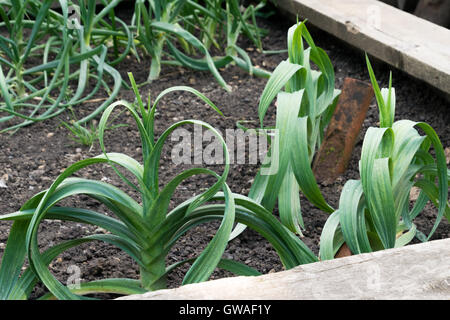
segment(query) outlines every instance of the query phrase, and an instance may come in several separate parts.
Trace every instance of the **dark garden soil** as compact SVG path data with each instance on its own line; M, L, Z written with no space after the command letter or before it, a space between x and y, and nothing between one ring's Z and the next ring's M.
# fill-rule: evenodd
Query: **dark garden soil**
M69 137L68 130L60 125L61 120L69 121L72 116L68 113L58 118L34 124L20 130L13 135L0 134L0 176L6 183L6 188L0 188L0 214L15 212L27 200L36 193L47 188L62 171L74 162L102 153L97 141L92 148L77 145ZM252 77L235 66L231 66L221 71L224 78L232 87L232 92L228 93L220 87L210 73L193 71L176 67L163 67L160 79L139 89L145 98L150 91L154 99L160 91L175 85L189 85L199 90L213 101L226 116L222 117L191 94L171 93L161 102L156 121L156 128L158 135L172 123L184 119L197 119L206 121L224 133L226 129L235 129L237 120L252 120L257 127L257 108L260 96L266 83L266 79ZM91 242L65 252L51 263L50 268L57 278L65 284L69 276L69 266L75 265L80 268L82 281L117 277L138 278L138 267L128 256L118 249L105 243ZM397 99L396 119L408 119L428 122L437 132L445 148L450 146L450 124L449 102L432 89L397 70L392 70ZM224 256L245 263L263 273L267 273L284 270L276 253L269 243L255 232L248 230L229 243ZM322 31L311 28L311 32L316 44L326 50L335 67L336 87L341 88L346 76L368 81L369 77L367 72L363 53L346 45ZM105 143L108 151L121 152L141 161L141 146L136 127L129 114L122 113L114 123L129 125L107 132ZM168 264L198 255L215 233L220 222L216 222L200 225L180 239L168 256ZM333 183L321 186L322 192L331 205L337 207L341 190L347 179L359 179L358 167L363 135L368 127L378 125L378 112L373 100L347 172ZM39 242L43 248L61 241L105 231L94 226L54 221L46 221L41 224ZM318 254L319 238L328 215L315 208L302 197L302 205L305 227L303 240L314 252ZM269 35L263 41L266 50L286 49L286 33L291 24L283 16L275 15L259 23L269 30ZM234 192L247 195L259 166L248 164L233 164L227 181ZM181 185L174 199L173 206L202 191L215 181L209 178L196 177ZM272 71L288 54L265 55L258 53L245 38L240 44L250 55L255 65ZM134 57L130 57L117 67L125 80L128 72L132 72L138 84L145 81L149 70L150 62L147 58L138 63ZM126 190L130 190L108 166L95 166L79 172L78 176L106 181ZM185 168L172 164L170 144L164 148L160 171L161 186ZM418 228L426 233L432 229L437 210L434 206L427 205L426 209L416 221ZM85 196L68 199L63 204L107 212L99 203ZM187 265L172 272L168 277L169 287L179 286L187 269ZM390 69L385 64L375 63L375 72L381 85L386 86ZM3 253L11 223L1 222L0 227L0 257ZM443 220L432 239L448 238L450 234L450 224ZM100 102L89 102L73 109L78 118L97 107ZM266 124L273 124L275 119L275 109L273 105L266 117ZM122 90L119 98L131 101L135 98L131 91ZM217 270L211 278L231 276L228 272ZM43 294L46 290L40 285L33 293L34 298ZM220 173L224 167L220 165L208 166ZM101 99L105 97L105 93L98 93L96 98Z

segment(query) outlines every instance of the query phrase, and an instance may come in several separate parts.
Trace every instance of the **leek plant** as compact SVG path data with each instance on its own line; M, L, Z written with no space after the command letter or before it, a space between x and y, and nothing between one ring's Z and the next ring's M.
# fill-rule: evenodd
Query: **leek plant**
M259 171L250 190L249 197L260 203L271 212L278 201L280 219L291 231L301 235L301 231L304 227L301 214L300 191L316 206L322 210L329 213L333 212L333 208L327 203L320 191L311 168L311 164L315 153L323 141L324 130L331 118L335 108L340 91L335 88L333 67L329 58L324 50L316 46L303 21L291 27L288 32L288 59L280 63L269 79L260 99L258 112L261 128L265 128L264 119L267 111L273 100L277 96L276 107L276 139L272 143L269 152L271 164L277 163L277 170L271 174L263 174ZM319 70L312 70L311 62L315 64ZM304 48L303 38L310 47Z
M232 193L226 183L229 167L227 145L221 135L209 124L196 120L185 120L174 123L156 139L154 129L155 112L159 102L166 94L178 90L197 95L207 104L221 114L220 110L206 97L194 89L187 87L175 87L164 90L151 105L150 99L145 107L131 73L129 74L132 87L136 95L137 103L131 104L125 101L118 101L112 104L103 112L99 125L99 140L103 153L96 157L76 162L59 175L48 189L37 194L30 199L16 212L0 216L0 220L13 221L0 268L0 299L26 299L37 282L41 281L51 293L41 298L78 299L89 293L106 292L126 295L164 288L166 274L183 263L194 262L183 279L183 284L205 281L217 266L242 275L258 275L258 271L232 260L222 259L222 255L231 236L235 221L256 230L270 242L278 253L283 264L287 269L303 264L317 261L317 257L305 245L302 241L280 223L270 212L253 200L244 196ZM64 285L53 276L48 267L52 260L67 249L90 241L104 241L120 248L136 261L140 269L140 279L104 279L80 284L79 288ZM160 189L158 178L161 153L167 139L173 131L181 126L191 124L200 125L214 133L224 150L225 164L222 175L204 167L184 170ZM107 153L103 140L104 130L113 111L119 106L124 107L133 116L138 128L142 144L143 164L122 153ZM220 225L214 237L198 257L166 266L165 259L174 243L187 231L196 225L212 220L221 220ZM94 234L56 244L41 253L38 242L39 227L44 219L54 219L79 222L98 226L109 232L105 234ZM123 191L106 182L70 177L78 171L93 164L109 164L122 180L140 195L139 202ZM217 181L206 191L187 200L169 211L169 204L178 185L193 175L212 175ZM103 203L115 216L108 216L88 209L67 207L57 205L64 199L79 194L84 194ZM22 272L26 256L29 262L28 268Z
M349 180L345 184L340 197L339 208L330 216L325 225L321 236L320 255L321 259L332 259L344 241L353 254L404 246L415 237L422 241L428 241L433 234L444 216L450 221L450 210L448 200L448 184L450 173L447 168L444 149L434 129L426 123L407 120L394 121L395 109L395 90L392 86L392 73L389 79L389 87L380 90L368 57L366 56L367 66L379 109L380 127L369 127L364 138L359 166L360 180ZM429 200L437 207L438 211L433 227L427 236L418 230L413 221L418 216ZM410 204L410 192L413 187L420 188L420 195L412 207ZM432 145L434 154L430 149Z
M133 16L132 25L138 43L151 58L151 64L148 81L158 79L162 64L181 65L195 70L210 71L221 86L228 90L231 90L217 70L233 62L240 67L257 76L268 77L270 73L258 68L254 68L247 53L237 45L237 41L242 33L248 36L258 48L262 50L261 35L262 30L256 26L255 12L265 5L262 1L256 8L252 5L242 12L238 0L208 0L203 4L197 1L185 0L137 0L135 6L135 12ZM213 57L210 53L210 47L226 52L224 56ZM226 38L226 43L222 44L221 37ZM192 58L199 54L203 58ZM164 56L168 56L170 60L163 60Z
M121 75L112 66L125 58L133 44L132 35L127 25L114 15L114 8L121 0L108 1L103 0L104 7L99 13L95 12L96 0L87 0L79 1L79 6L71 1L59 0L60 10L52 9L53 0L38 1L32 0L0 0L0 26L7 34L0 34L0 92L3 100L0 104L0 113L4 114L0 119L1 124L13 119L18 119L22 122L12 124L8 123L3 131L16 129L32 123L56 116L64 112L67 107L76 106L94 96L100 89L105 88L109 98L89 115L78 122L85 123L101 113L115 98L122 84ZM95 84L90 92L86 92L91 79ZM109 85L107 77L113 78L113 85ZM114 47L112 58L108 47Z

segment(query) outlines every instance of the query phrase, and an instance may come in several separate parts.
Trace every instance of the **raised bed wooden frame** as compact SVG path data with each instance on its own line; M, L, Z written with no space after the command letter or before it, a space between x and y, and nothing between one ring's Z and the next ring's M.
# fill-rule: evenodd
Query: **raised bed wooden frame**
M271 0L279 10L294 18L307 18L311 24L364 51L373 56L440 90L450 97L450 30L376 0Z

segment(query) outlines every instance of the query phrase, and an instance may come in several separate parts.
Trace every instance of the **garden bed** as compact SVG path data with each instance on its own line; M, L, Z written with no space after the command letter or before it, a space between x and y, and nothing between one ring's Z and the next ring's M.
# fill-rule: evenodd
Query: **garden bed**
M47 120L21 129L14 134L4 133L0 135L0 176L7 186L0 188L0 214L14 212L33 195L49 186L62 170L78 160L101 154L98 142L91 148L75 144L69 137L69 131L60 125L61 120L70 121L72 114L64 113L58 118ZM199 90L215 103L223 113L223 118L191 94L171 93L160 105L156 118L157 135L174 121L185 119L196 119L206 121L223 133L228 129L235 129L238 120L254 121L254 128L258 125L257 105L267 80L250 76L237 67L232 66L219 71L233 90L229 94L218 84L210 73L165 66L162 71L160 79L139 89L144 98L151 92L153 98L164 89L177 85L189 85ZM50 269L61 282L65 283L70 275L69 266L78 266L81 271L81 281L116 277L139 278L138 266L127 255L111 245L98 242L92 242L67 251L52 262ZM396 119L409 119L415 121L426 121L436 130L446 151L450 145L450 116L448 112L449 103L434 90L398 71L393 69L393 80L397 98ZM252 230L248 230L230 242L225 252L225 258L232 258L253 267L263 274L283 270L282 265L276 253L268 242ZM319 30L310 28L315 43L327 52L335 68L337 88L341 88L345 76L370 81L363 53L347 46L335 38ZM124 113L116 119L115 124L126 124L130 126L108 131L105 140L107 151L125 153L140 161L141 153L139 136L130 116ZM347 179L359 179L358 166L363 134L369 126L374 126L378 121L378 111L374 100L364 121L362 133L353 153L347 172L333 183L320 186L327 201L333 206L337 206L341 190ZM190 231L173 247L167 262L171 263L198 255L215 233L220 223L210 223L201 225ZM38 241L44 246L88 234L105 232L99 228L76 223L56 222L42 222ZM302 208L305 227L303 240L317 255L321 231L328 215L312 206L302 196ZM283 16L275 15L268 19L259 21L261 25L269 30L269 36L263 39L264 49L269 50L286 49L286 34L290 25ZM247 195L259 166L247 164L233 164L227 181L232 191ZM127 79L127 72L132 72L137 83L143 83L147 78L150 62L144 59L139 63L131 56L117 67L123 78ZM272 71L285 58L288 54L264 55L258 52L251 43L243 42L240 47L246 48L255 65ZM196 177L181 185L176 194L177 204L202 191L215 181L208 178ZM106 180L117 186L127 189L122 180L107 166L98 166L80 171L81 176L92 179ZM182 171L183 167L172 163L170 144L164 147L160 173L161 185ZM437 210L429 204L415 222L419 230L427 234L432 228ZM106 93L97 93L94 100L73 109L78 119L95 109L100 101L106 97ZM103 211L96 202L83 196L72 198L70 205ZM171 288L179 286L187 269L187 265L169 274L168 281ZM444 218L431 239L443 239L450 237L450 225ZM387 87L389 70L386 65L376 64L375 71L382 87ZM3 252L11 223L0 223L0 257ZM131 90L122 90L118 97L132 102L135 97ZM271 107L266 117L267 124L275 122L275 108ZM217 270L211 278L227 277L232 274ZM46 291L39 286L33 293L34 299ZM211 167L220 172L220 165Z
M155 291L118 298L118 300L190 300L197 300L204 304L206 300L248 300L263 301L326 300L448 300L450 292L449 278L450 274L450 252L449 247L450 239L444 239L404 247L361 254L342 258L307 264L285 271L253 277L236 277L191 284L172 289ZM177 312L181 308L176 308L171 312Z

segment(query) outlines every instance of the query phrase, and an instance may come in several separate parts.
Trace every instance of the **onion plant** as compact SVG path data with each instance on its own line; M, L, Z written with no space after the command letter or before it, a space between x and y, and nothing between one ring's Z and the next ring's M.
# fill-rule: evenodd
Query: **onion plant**
M325 225L321 236L320 259L332 259L343 242L347 244L353 254L368 252L406 245L415 237L423 241L430 239L444 216L450 221L450 210L448 200L448 184L450 173L447 168L444 150L438 136L432 127L426 123L407 120L394 121L395 109L395 90L392 86L392 73L389 79L389 87L380 90L368 57L366 55L367 65L379 109L380 127L369 127L364 138L359 166L360 180L349 180L345 184L340 197L339 208L330 216ZM413 221L421 212L429 200L438 208L437 216L431 231L426 235L419 231ZM419 188L420 194L414 205L410 206L410 192L413 187Z
M288 59L280 63L269 79L260 99L258 113L261 127L265 129L264 122L265 115L273 100L277 95L276 108L276 137L277 141L273 141L269 152L271 164L276 163L278 169L272 174L261 174L261 169L257 175L248 196L254 199L271 212L278 201L278 205L281 221L293 232L300 234L303 226L299 193L300 191L315 205L323 211L331 213L333 209L325 200L320 191L311 168L311 164L315 153L323 140L324 130L330 120L335 108L340 91L334 88L334 69L328 56L324 50L316 46L303 21L291 27L288 32ZM319 70L312 70L311 62L315 64ZM310 47L304 48L303 38Z
M30 199L16 212L0 216L0 220L13 221L0 269L0 299L23 299L28 297L37 281L41 281L51 292L43 298L78 299L89 293L104 292L123 294L139 293L166 287L165 278L167 273L186 262L194 262L183 279L183 284L205 281L217 266L239 274L248 275L259 274L256 270L234 261L221 258L231 235L235 221L254 229L267 239L277 251L284 266L288 269L298 265L317 261L317 257L291 232L285 227L266 209L251 199L231 192L226 183L229 167L227 146L223 138L211 125L199 120L184 120L172 124L156 139L154 129L155 112L159 102L165 95L176 90L194 94L220 113L219 109L206 97L194 89L187 87L173 87L162 92L151 105L149 98L146 108L130 73L131 84L137 99L137 105L122 101L114 102L103 112L99 125L99 140L103 153L96 157L82 160L70 166L58 176L48 189L37 194ZM140 279L103 279L79 284L79 288L65 286L52 275L48 268L49 263L65 250L90 241L104 241L114 245L126 252L139 265ZM191 124L200 125L214 133L224 150L225 164L222 175L204 167L184 170L160 189L158 178L161 153L167 139L173 131L181 126ZM107 153L103 140L104 130L110 116L119 105L130 112L137 125L142 144L142 163L122 153ZM186 231L197 225L212 220L221 220L220 225L214 237L198 257L166 266L165 259L171 248ZM39 227L42 221L48 219L73 221L95 225L109 231L105 234L95 234L57 244L42 252L38 243ZM94 180L71 177L77 171L94 164L109 164L114 170L140 197L139 201L111 184ZM178 185L193 175L212 175L217 181L204 192L189 199L169 211L169 204ZM114 218L88 209L59 206L61 200L78 194L84 194L102 203L113 213ZM26 257L28 257L29 267L21 272Z
M258 68L253 68L251 61L247 53L237 45L237 41L242 33L246 35L262 50L260 34L262 30L256 26L255 12L263 6L264 2L255 7L251 5L242 12L238 0L208 0L203 3L189 0L137 0L135 6L135 12L133 17L132 26L135 31L135 37L140 45L151 58L151 65L148 80L158 79L162 64L181 65L196 70L209 70L214 76L220 85L229 90L228 85L217 70L233 62L251 73L259 76L268 77L270 73ZM214 57L210 54L210 47L226 52L224 56ZM226 43L222 44L222 38L226 38ZM193 58L197 55L201 54L202 58ZM170 60L163 60L164 56L168 56Z
M104 7L99 13L95 12L96 0L79 0L79 7L73 1L59 0L60 10L52 9L53 0L38 1L32 0L0 0L0 27L7 32L0 35L0 92L3 100L0 104L0 112L6 114L0 118L1 123L17 117L22 121L3 130L11 130L61 114L69 106L77 106L93 97L101 88L105 89L109 98L89 115L79 121L79 123L87 122L103 111L115 98L123 82L118 71L112 66L121 61L128 53L133 45L131 32L126 24L114 15L114 8L121 0L108 1L103 0ZM90 92L87 92L90 79L94 81L94 85ZM114 81L112 87L106 77L111 77ZM108 47L114 47L112 55Z
M76 107L89 100L103 88L109 97L98 108L77 122L83 124L95 118L115 99L123 83L120 73L113 67L133 52L139 59L138 46L152 58L148 80L158 79L162 63L180 65L197 70L209 70L223 87L229 88L217 69L233 63L257 76L268 77L270 73L259 68L253 68L249 55L236 44L240 35L245 33L262 51L261 36L263 30L257 27L255 14L265 3L242 9L238 0L209 0L201 4L197 1L163 0L136 1L134 14L130 25L117 17L114 10L121 0L101 0L102 9L96 12L97 0L59 0L59 10L52 8L55 1L19 0L1 0L0 5L0 27L7 32L0 35L0 95L4 98L0 105L0 123L8 122L4 131L14 129L59 115L71 106ZM224 52L223 56L211 56L210 51L211 47ZM108 81L110 76L113 80L113 85ZM16 120L11 125L7 120ZM196 58L199 53L204 58Z

